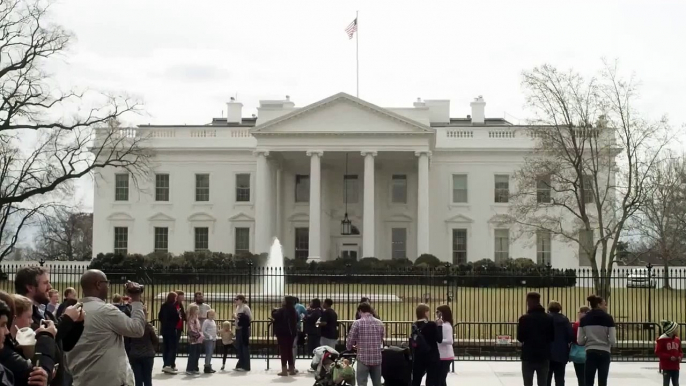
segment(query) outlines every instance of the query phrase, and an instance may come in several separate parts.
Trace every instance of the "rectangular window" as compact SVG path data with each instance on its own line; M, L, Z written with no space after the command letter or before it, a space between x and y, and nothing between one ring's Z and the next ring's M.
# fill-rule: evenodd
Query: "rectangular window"
M195 184L196 182L195 191L195 202L206 202L210 201L210 174L196 174L196 178Z
M235 178L236 182L236 202L250 202L250 174L246 174L242 173L243 174L236 174Z
M402 259L407 258L407 228L392 228L391 240L392 244L391 246L392 250L392 259Z
M468 179L467 175L461 174L456 174L452 176L453 189L452 198L452 203L468 203Z
M407 203L407 175L392 175L392 203L399 203L403 204Z
M453 229L452 234L452 240L453 264L456 265L467 264L467 229Z
M154 252L168 252L168 227L154 227Z
M209 228L205 227L195 227L194 230L194 249L196 252L207 251L209 250Z
M593 186L593 180L592 176L586 175L584 176L583 177L583 197L585 204L594 203Z
M357 175L344 175L344 204L347 200L348 203L355 204L359 202L359 181Z
M156 174L155 179L155 201L162 201L164 202L169 201L170 186L169 181L169 174Z
M579 265L584 267L591 266L591 257L593 253L594 243L594 234L592 230L585 230L581 229L583 230L579 230Z
M115 201L128 201L129 195L129 174L115 174Z
M536 233L537 256L537 260L536 260L539 265L546 265L551 264L551 242L552 240L550 231L540 230Z
M295 202L302 203L309 202L310 198L310 175L296 175L295 196Z
M238 255L250 253L250 228L246 227L236 227L235 230L235 255Z
M114 227L114 255L126 256L128 251L128 227Z
M309 228L295 228L295 258L297 259L306 260L309 256Z
M538 178L536 182L537 184L537 203L551 203L551 179L549 175L547 176L543 176Z
M509 203L509 175L495 175L495 203Z
M496 263L501 263L506 261L509 257L509 229L495 229L494 234L495 243L494 252L495 250L494 258Z

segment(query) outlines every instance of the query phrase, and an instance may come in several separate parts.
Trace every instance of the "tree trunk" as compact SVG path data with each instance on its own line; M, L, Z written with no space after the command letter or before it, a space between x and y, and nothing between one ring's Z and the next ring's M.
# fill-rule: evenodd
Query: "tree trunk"
M662 288L671 290L672 288L670 284L669 264L667 260L664 261L663 272L663 284Z

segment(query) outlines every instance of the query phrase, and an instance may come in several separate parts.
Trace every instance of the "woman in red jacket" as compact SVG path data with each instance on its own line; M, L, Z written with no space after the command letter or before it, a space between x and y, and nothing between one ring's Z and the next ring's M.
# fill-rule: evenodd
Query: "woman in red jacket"
M679 386L679 376L680 364L683 354L680 340L676 334L678 327L677 323L669 321L661 321L663 333L657 340L655 347L655 353L659 359L659 367L663 374L663 386L669 386L670 382L675 386Z

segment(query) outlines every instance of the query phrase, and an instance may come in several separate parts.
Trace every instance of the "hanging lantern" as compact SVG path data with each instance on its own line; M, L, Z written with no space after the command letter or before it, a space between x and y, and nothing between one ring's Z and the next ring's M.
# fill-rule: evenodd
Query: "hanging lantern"
M352 224L348 217L348 215L346 211L344 218L341 222L341 235L351 235L352 233Z

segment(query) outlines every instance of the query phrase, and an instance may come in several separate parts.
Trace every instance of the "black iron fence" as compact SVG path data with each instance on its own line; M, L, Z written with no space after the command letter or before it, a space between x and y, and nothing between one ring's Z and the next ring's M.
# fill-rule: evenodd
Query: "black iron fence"
M314 298L332 299L340 321L340 343L344 345L347 332L361 297L367 297L386 326L387 344L401 344L406 342L417 304L426 303L433 308L446 303L454 312L456 352L458 360L518 360L519 346L516 342L516 326L518 318L525 312L525 298L528 291L540 292L544 303L555 300L563 305L563 313L575 321L578 308L586 303L586 296L596 292L596 284L601 281L609 284L609 310L617 324L619 345L615 348L616 360L654 360L653 350L655 338L659 335L659 321L665 319L679 322L681 335L686 333L686 270L679 268L630 267L600 272L595 278L590 270L512 270L457 271L444 267L429 269L391 270L359 272L260 268L249 266L224 271L190 270L110 270L106 273L111 281L110 296L122 291L127 279L145 284L144 300L150 310L149 315L154 325L157 312L169 291L184 290L189 304L195 292L201 292L215 311L219 321L231 319L233 314L233 298L238 294L244 294L250 303L254 319L251 344L255 354L268 358L277 355L269 320L273 308L278 307L284 295L298 296L304 305ZM48 263L52 286L61 291L72 286L80 295L79 278L87 267L82 264ZM2 263L3 279L0 283L0 290L14 292L13 275L23 266ZM299 353L307 357L302 346Z

